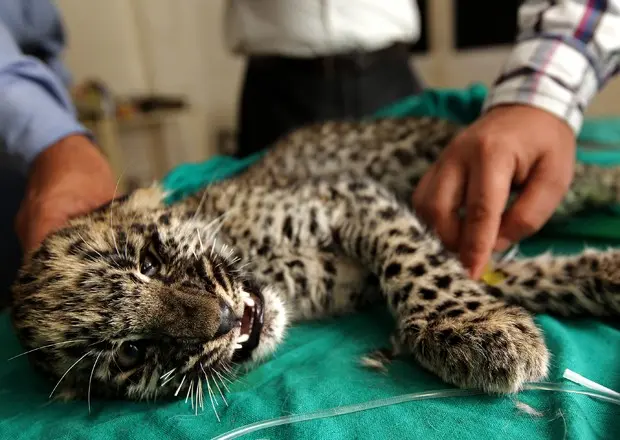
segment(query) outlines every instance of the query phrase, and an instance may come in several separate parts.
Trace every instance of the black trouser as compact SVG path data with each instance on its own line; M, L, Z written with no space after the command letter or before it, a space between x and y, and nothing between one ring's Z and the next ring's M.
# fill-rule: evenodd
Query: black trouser
M410 57L406 45L396 45L378 52L309 59L298 59L278 57L250 57L247 63L239 110L238 156L244 157L267 147L283 135L300 126L330 119L357 119L371 115L378 110L396 101L420 92L424 87L410 66Z

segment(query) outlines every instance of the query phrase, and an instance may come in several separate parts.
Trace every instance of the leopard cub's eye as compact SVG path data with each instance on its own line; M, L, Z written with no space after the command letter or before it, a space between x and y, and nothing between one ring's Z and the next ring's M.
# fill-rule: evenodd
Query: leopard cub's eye
M120 368L125 370L133 368L140 364L145 359L146 346L139 341L127 341L122 343L117 352L116 357L116 363Z
M151 277L155 275L158 272L160 265L159 261L151 251L148 251L144 253L140 262L140 272L146 276Z

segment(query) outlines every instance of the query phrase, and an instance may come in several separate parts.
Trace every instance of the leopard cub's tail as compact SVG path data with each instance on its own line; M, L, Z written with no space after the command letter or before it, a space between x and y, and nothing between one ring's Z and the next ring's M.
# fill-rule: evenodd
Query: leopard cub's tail
M607 317L620 315L620 250L600 251L586 250L582 253L574 256L562 257L545 254L532 258L518 259L498 264L495 268L495 277L488 288L491 294L513 304L517 304L533 312L558 315L566 317L588 316Z

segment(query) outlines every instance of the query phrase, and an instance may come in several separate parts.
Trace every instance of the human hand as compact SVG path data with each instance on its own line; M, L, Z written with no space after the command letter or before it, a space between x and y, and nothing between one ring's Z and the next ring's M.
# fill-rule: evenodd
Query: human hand
M86 137L79 135L73 135L65 138L45 150L35 159L30 171L25 195L16 218L15 226L23 249L26 255L38 247L47 235L63 227L70 218L87 212L111 200L114 196L116 184L113 174L105 158L96 146Z
M455 138L421 180L414 194L413 203L420 217L434 228L448 249L459 252L461 260L474 279L479 278L493 251L506 249L511 244L534 233L542 227L551 216L568 190L574 174L576 142L573 130L563 121L552 114L540 109L524 105L506 105L492 109ZM522 190L512 206L505 210L512 184L520 186ZM465 208L465 219L459 218L460 207Z

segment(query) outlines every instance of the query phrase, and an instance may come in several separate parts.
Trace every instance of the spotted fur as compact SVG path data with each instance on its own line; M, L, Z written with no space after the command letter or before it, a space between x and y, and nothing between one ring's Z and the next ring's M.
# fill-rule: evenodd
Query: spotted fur
M395 318L394 346L451 384L502 393L518 391L526 381L540 380L547 374L549 355L542 336L527 309L531 312L599 316L618 315L620 305L617 251L564 258L542 257L503 264L505 281L492 289L470 279L456 257L447 251L409 207L410 194L423 173L460 128L442 120L408 119L329 123L303 128L282 139L261 161L237 177L213 185L169 207L163 203L164 192L158 186L142 189L74 221L47 239L23 267L14 288L13 320L18 336L36 368L59 384L55 394L71 397L183 398L199 389L217 393L224 384L233 361L261 361L276 349L290 323L352 312L370 304L386 304ZM618 170L579 166L571 194L596 194L596 204L618 200ZM572 199L565 206L583 206Z

